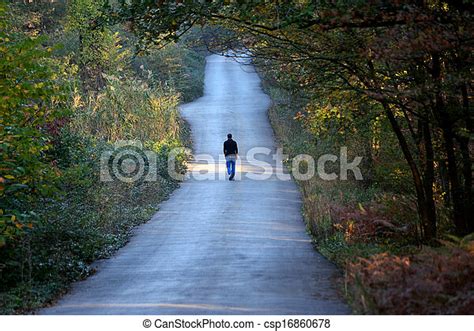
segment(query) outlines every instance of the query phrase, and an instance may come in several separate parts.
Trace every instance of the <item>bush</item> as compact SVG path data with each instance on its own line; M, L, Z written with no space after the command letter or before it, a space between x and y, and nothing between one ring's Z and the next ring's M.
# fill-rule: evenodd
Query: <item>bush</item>
M204 80L204 69L205 59L203 55L191 49L186 48L179 44L169 44L163 49L151 51L150 54L134 58L133 66L137 74L144 80L148 82L154 87L165 82L170 87L178 91L183 102L188 102L199 97L203 94Z
M473 281L473 246L462 239L456 241L456 247L424 248L420 251L420 228L414 196L410 192L411 180L407 174L406 164L390 135L383 128L385 121L378 121L374 129L383 132L382 136L374 140L376 153L372 154L372 164L363 165L366 172L372 168L370 185L353 181L325 181L316 177L306 181L297 181L302 193L304 217L317 249L345 271L345 293L356 313L383 314L472 314L474 292ZM319 126L309 127L299 120L298 110L303 109L309 100L299 93L291 93L278 87L271 77L264 75L264 87L274 101L269 110L269 117L278 141L290 158L302 153L311 155L316 158L322 154L337 151L341 143L346 144L356 150L370 134L355 127L353 132L349 131L338 137L318 134L326 129L335 129L322 120ZM438 216L447 212L438 206Z
M78 136L65 129L61 135L60 143L56 147L56 158L61 177L57 184L57 193L51 198L45 198L38 202L42 207L35 210L38 221L33 228L24 230L23 235L11 240L0 252L0 258L3 263L0 280L2 290L0 304L2 313L21 313L41 306L52 299L60 292L65 290L70 282L86 277L93 272L89 264L99 258L106 258L127 242L133 227L148 220L156 210L158 205L177 185L175 181L166 176L166 172L161 172L157 182L143 182L125 183L118 180L111 182L100 182L99 177L100 155L113 147L104 142L98 142ZM167 163L166 155L161 153L157 160L164 168Z
M110 142L114 142L118 140L138 140L144 143L149 141L156 142L177 141L180 137L180 121L177 111L179 100L178 94L171 89L158 86L151 88L145 83L134 78L106 76L107 86L98 93L91 94L84 98L79 95L75 98L74 110L74 117L71 123L72 129L79 133Z
M432 249L426 248L418 254L409 256L398 256L385 253L375 255L366 259L361 258L349 264L346 277L350 296L362 313L377 314L474 314L474 256L470 253L460 249Z
M68 47L57 53L45 46L52 41L9 31L17 31L7 20L6 8L0 3L0 101L0 270L0 314L25 313L45 305L67 289L71 282L86 277L94 272L91 263L97 259L106 258L126 243L134 226L148 221L161 202L179 185L167 172L167 158L172 148L188 144L189 131L177 111L181 96L170 81L145 81L136 76L124 59L129 53L129 49L118 50L122 37L106 29L103 35L98 31L81 31L102 40L99 58L96 53L78 54L77 27L68 31L55 30L55 40L68 40ZM145 150L156 153L158 177L156 181L119 182L100 182L101 155L113 151L118 140L141 140ZM89 68L97 68L102 84L89 84L87 77L80 76L81 82L72 77ZM185 169L185 155L178 155L177 170L182 173ZM101 62L95 64L82 61L86 55ZM203 73L203 61L195 62L197 72ZM188 56L186 51L175 50L175 56ZM182 76L183 81L194 80L197 76ZM103 54L104 45L115 48ZM190 91L195 91L202 80L198 80ZM192 95L182 89L188 97ZM174 74L184 74L183 70Z
M6 26L8 18L3 1L0 5L0 144L0 249L11 240L21 236L25 228L31 228L37 220L34 210L36 199L40 196L50 195L54 187L50 184L55 175L48 152L52 147L51 143L52 135L49 129L50 125L62 120L66 115L63 105L66 85L62 76L64 67L57 61L48 58L52 49L45 49L41 44L44 39L27 36L21 33L7 31Z

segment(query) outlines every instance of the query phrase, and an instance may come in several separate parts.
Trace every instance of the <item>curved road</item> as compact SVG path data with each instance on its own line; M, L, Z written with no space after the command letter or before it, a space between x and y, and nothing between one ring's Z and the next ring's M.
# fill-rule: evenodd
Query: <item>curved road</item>
M250 180L244 174L235 181L188 179L176 190L149 222L137 228L131 241L111 258L99 263L98 272L84 281L74 284L72 291L61 299L55 306L41 310L42 314L342 314L350 312L338 295L333 284L337 273L335 267L314 250L302 219L299 191L293 181L282 181L273 177L263 181ZM259 78L251 66L242 66L230 59L215 55L207 57L205 92L203 97L182 107L182 114L191 123L195 153L208 153L217 160L227 133L232 132L239 144L240 154L244 156L251 147L275 148L273 135L266 113L270 100L262 91ZM191 167L210 170L212 174L223 173L222 162L208 165L204 162L197 160ZM262 172L262 168L249 166L245 156L241 161L241 170L245 172ZM270 156L263 158L270 162Z

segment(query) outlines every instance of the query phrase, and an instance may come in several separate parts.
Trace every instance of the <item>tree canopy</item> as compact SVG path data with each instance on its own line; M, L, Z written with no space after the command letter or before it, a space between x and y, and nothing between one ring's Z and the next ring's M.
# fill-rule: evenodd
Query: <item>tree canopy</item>
M437 218L433 191L442 186L446 191L446 200L452 208L452 219L459 235L474 231L472 216L472 94L473 4L468 1L379 1L138 1L122 2L121 10L115 15L129 22L139 37L143 49L152 44L162 45L178 38L194 25L218 25L226 28L227 34L217 34L207 41L208 48L215 51L245 49L255 59L259 59L270 66L278 67L286 83L320 96L332 94L336 91L358 95L365 104L377 104L370 109L354 103L350 113L369 118L380 114L387 117L411 172L425 239L430 239L436 235ZM330 101L334 104L347 101L333 97Z

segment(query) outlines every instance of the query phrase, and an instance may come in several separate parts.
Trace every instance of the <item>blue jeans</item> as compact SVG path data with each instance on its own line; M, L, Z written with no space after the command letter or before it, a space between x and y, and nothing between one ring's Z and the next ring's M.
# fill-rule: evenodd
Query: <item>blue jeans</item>
M230 175L234 176L235 174L235 168L236 160L232 158L226 158L226 163L227 171L228 175Z

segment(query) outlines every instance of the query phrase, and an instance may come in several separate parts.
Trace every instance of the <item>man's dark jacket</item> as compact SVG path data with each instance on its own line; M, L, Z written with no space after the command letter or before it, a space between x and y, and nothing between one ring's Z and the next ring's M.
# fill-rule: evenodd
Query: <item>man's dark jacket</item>
M224 142L223 151L225 156L236 154L238 153L238 148L237 144L234 140L230 138Z

